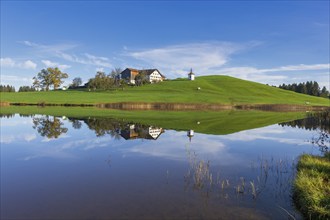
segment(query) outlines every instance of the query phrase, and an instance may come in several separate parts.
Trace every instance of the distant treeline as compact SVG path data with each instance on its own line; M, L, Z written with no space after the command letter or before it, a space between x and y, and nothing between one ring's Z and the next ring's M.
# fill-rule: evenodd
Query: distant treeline
M18 91L19 92L27 92L36 91L36 89L34 87L30 86L21 86Z
M15 87L10 85L0 85L0 92L15 92ZM36 89L32 86L20 86L18 92L27 92L36 91Z
M289 85L284 84L280 85L279 88L287 90L289 90L300 93L305 94L327 98L328 97L329 99L329 92L326 88L325 85L321 90L319 86L319 85L316 81L312 82L313 81L307 81L307 82L296 84L298 83L288 84Z
M0 85L0 92L15 92L15 87L10 85Z

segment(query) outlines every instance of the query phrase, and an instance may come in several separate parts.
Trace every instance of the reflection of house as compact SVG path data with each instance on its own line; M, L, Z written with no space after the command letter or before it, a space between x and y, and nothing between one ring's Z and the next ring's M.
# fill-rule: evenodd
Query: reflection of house
M156 82L163 81L165 78L165 76L160 73L159 70L155 69L151 69L139 70L130 68L126 68L125 70L120 73L120 78L125 80L128 82L126 83L135 84L135 80L136 76L140 74L144 74L147 80L152 83L152 82Z
M150 126L148 129L148 136L155 140L158 138L163 131L163 129L161 128L154 127ZM146 138L149 139L151 138Z
M125 128L118 131L118 135L119 133L123 138L127 140L132 139L138 139L136 138L156 140L164 131L162 128L161 128L150 126L135 126L133 123Z
M127 128L119 130L119 132L118 132L123 138L127 140L130 139L134 139L138 137L139 135L137 131L135 129L135 125L133 124L134 125L129 125Z

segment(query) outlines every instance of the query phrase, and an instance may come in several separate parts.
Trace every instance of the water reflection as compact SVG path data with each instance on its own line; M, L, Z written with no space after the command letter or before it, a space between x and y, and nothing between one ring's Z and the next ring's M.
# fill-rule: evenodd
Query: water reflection
M193 218L208 219L287 219L288 215L283 208L296 218L301 219L291 202L290 186L295 172L296 158L303 152L314 152L318 150L304 139L313 136L320 126L312 130L298 129L290 124L275 125L224 135L212 135L202 134L194 129L177 131L154 126L117 119L90 117L81 118L34 115L31 119L4 115L1 124L1 138L12 135L12 139L1 143L1 187L1 200L5 201L1 208L1 217L23 219L27 216L36 219L46 219L50 216L60 219L76 218L107 219L157 219L167 217L171 219L189 219ZM28 132L33 132L35 139L19 139ZM51 143L46 141L43 137L50 138Z
M41 136L49 138L57 138L62 134L67 133L68 129L62 126L64 125L60 120L60 119L54 116L41 116L39 117L34 117L32 118L33 122L33 128L36 129Z
M288 195L290 195L292 184L294 179L296 164L297 161L295 159L267 157L262 156L257 159L252 161L248 169L240 175L223 174L223 167L211 167L211 161L209 160L200 159L197 153L188 149L187 150L187 157L189 165L188 170L184 176L185 191L197 191L206 203L211 199L222 200L237 199L243 202L255 202L258 200L271 199L273 203L278 204L285 203L285 200L288 200Z
M292 121L288 122L279 123L279 125L284 126L290 126L296 128L301 128L309 130L318 130L316 129L330 133L330 111L324 111L326 112L321 112L311 113L307 114L307 117L302 119Z
M131 124L129 123L125 125L124 128L117 128L116 130L118 134L126 140L141 138L144 139L157 140L158 138L164 131L162 128L152 126L148 126L139 124Z
M81 123L79 119L71 118L69 118L69 120L72 124L72 127L75 129L80 129L82 126L82 121Z
M302 129L317 131L317 134L312 137L309 141L313 144L319 147L319 148L321 152L325 152L329 150L330 144L330 111L327 111L323 112L309 113L306 118L292 121L290 122L280 123L281 126L290 126L296 128L304 128Z

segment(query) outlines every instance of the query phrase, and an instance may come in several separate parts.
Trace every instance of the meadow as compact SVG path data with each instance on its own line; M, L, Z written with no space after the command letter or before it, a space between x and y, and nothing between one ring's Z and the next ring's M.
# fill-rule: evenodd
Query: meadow
M278 104L301 105L324 106L330 106L329 99L301 94L258 83L239 79L227 76L205 76L198 77L193 81L189 81L185 79L170 80L159 83L140 86L130 86L109 91L68 90L64 91L32 92L1 93L1 103L48 104L91 104L128 102L141 103L173 103L196 104L217 104L222 105L259 104Z

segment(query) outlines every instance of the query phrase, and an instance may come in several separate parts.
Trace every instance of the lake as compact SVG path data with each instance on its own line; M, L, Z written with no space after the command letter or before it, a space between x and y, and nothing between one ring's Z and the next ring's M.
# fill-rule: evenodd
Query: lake
M1 114L1 219L289 219L291 215L296 219L302 219L300 213L296 210L292 200L292 183L295 173L295 166L298 158L302 153L321 154L329 145L329 140L321 143L317 140L322 132L329 132L328 124L314 115L296 120L281 120L279 124L272 120L267 123L262 119L264 113L228 111L226 115L226 123L215 123L222 120L221 116L193 121L191 124L177 118L171 122L153 119L152 124L130 118L126 120L116 117L101 117L86 116L82 117L58 116L39 114ZM260 115L259 119L245 118L252 114ZM261 121L250 126L251 121Z

